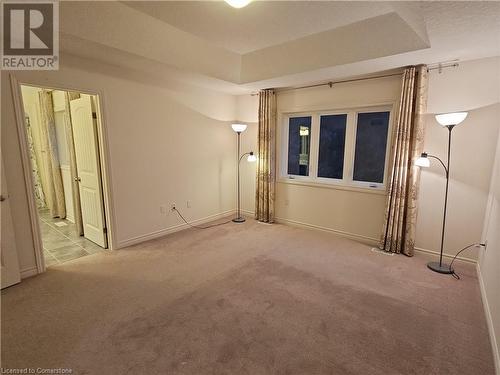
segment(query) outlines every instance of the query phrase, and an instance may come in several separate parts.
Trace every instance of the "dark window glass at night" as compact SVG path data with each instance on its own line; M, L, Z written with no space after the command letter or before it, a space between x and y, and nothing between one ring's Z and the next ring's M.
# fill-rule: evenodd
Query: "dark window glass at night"
M311 116L305 117L293 117L289 118L288 158L288 165L287 174L292 175L309 176L310 148L311 126Z
M359 113L357 121L353 180L358 181L377 183L383 183L389 121L390 112L371 112L369 113Z
M346 130L347 114L340 114L336 115L324 115L320 117L319 157L318 160L318 177L338 179L342 179L343 177L344 158Z

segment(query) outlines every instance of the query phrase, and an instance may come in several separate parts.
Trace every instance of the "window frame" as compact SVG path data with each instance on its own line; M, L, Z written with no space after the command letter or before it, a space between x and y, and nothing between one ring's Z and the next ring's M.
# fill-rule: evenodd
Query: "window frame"
M318 125L316 143L317 141L317 149L315 149L315 156L317 161L316 166L314 178L318 183L327 184L344 185L346 173L348 166L347 149L348 131L350 119L350 115L347 111L337 110L335 111L319 111L317 114L317 119ZM336 115L343 115L343 114L347 115L346 122L346 131L345 138L344 153L343 174L344 178L340 179L324 177L318 177L319 155L319 141L321 121L321 116Z
M306 112L302 112L300 113L295 113L287 117L287 125L285 131L285 137L284 141L285 141L284 147L286 150L286 161L284 166L283 164L283 173L288 176L292 176L294 177L289 179L304 179L308 180L309 176L298 175L288 175L288 160L289 138L289 119L299 117L311 117L311 130L309 148L309 165L308 167L309 175L311 174L312 165L315 163L312 161L313 139L315 137L314 132L314 126L313 122L314 120L314 116Z
M394 103L386 103L378 105L349 107L336 109L280 112L279 130L280 138L278 142L279 151L278 169L279 173L278 182L325 187L385 193L389 174L390 160L392 153L391 147L393 134L393 116ZM358 113L389 112L389 119L385 158L383 183L378 183L353 180ZM319 143L321 116L334 115L347 114L344 154L344 160L343 179L338 179L323 177L318 177L319 153ZM311 129L309 167L309 176L289 175L287 169L288 161L289 119L295 117L311 117Z
M290 114L286 116L286 126L282 126L282 141L281 145L284 158L281 156L280 169L280 176L286 176L286 178L291 180L308 181L312 172L314 163L312 150L317 146L312 146L315 138L314 128L315 130L314 117L313 112L296 112ZM311 117L311 132L309 150L309 176L295 175L288 175L288 160L289 138L289 119L296 117Z

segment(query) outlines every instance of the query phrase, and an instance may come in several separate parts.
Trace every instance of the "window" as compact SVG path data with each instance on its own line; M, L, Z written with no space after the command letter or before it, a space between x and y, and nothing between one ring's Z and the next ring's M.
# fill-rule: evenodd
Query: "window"
M388 139L390 132L390 107L384 107L361 110L355 110L337 111L333 113L308 113L304 115L291 115L285 117L284 140L281 167L281 177L298 178L303 181L380 189L384 187L386 174L386 161L388 157Z
M288 149L288 175L294 175L307 176L309 175L310 147L311 123L311 117L290 117L289 122Z
M320 116L319 156L318 165L318 177L323 177L328 178L339 179L343 178L344 157L347 114L341 114L339 115L328 115Z
M385 165L387 138L389 123L389 112L372 112L370 113L359 113L357 118L356 141L353 180L366 182L383 183Z

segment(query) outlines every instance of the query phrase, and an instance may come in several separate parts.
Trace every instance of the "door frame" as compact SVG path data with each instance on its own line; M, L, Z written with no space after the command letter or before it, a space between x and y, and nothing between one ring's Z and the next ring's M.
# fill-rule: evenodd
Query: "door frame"
M38 273L43 273L46 269L43 252L42 238L34 194L34 186L32 176L31 160L29 154L26 130L24 119L25 115L21 89L21 85L31 86L48 89L66 91L72 91L97 96L97 106L96 110L98 119L97 123L98 151L98 156L100 160L101 177L103 194L106 225L107 230L108 250L114 250L116 241L114 234L115 222L116 224L111 178L111 174L109 148L109 139L105 119L105 93L99 90L75 88L64 84L53 84L43 81L38 82L35 80L18 80L14 73L10 73L10 77L16 123L18 134L25 184L27 191L29 213L34 244L34 249L37 269Z

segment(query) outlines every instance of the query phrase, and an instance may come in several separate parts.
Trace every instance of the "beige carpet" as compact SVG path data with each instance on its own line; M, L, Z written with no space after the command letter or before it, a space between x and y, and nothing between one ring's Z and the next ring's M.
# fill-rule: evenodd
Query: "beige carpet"
M370 251L370 247L326 233L278 225L263 225L251 220L242 225L230 224L202 231L192 229L112 253L93 255L51 268L44 274L27 280L2 292L2 367L19 367L72 368L75 374L378 374L494 375L492 354L474 266L465 264L456 264L463 280L433 273L425 269L425 257L388 256Z

